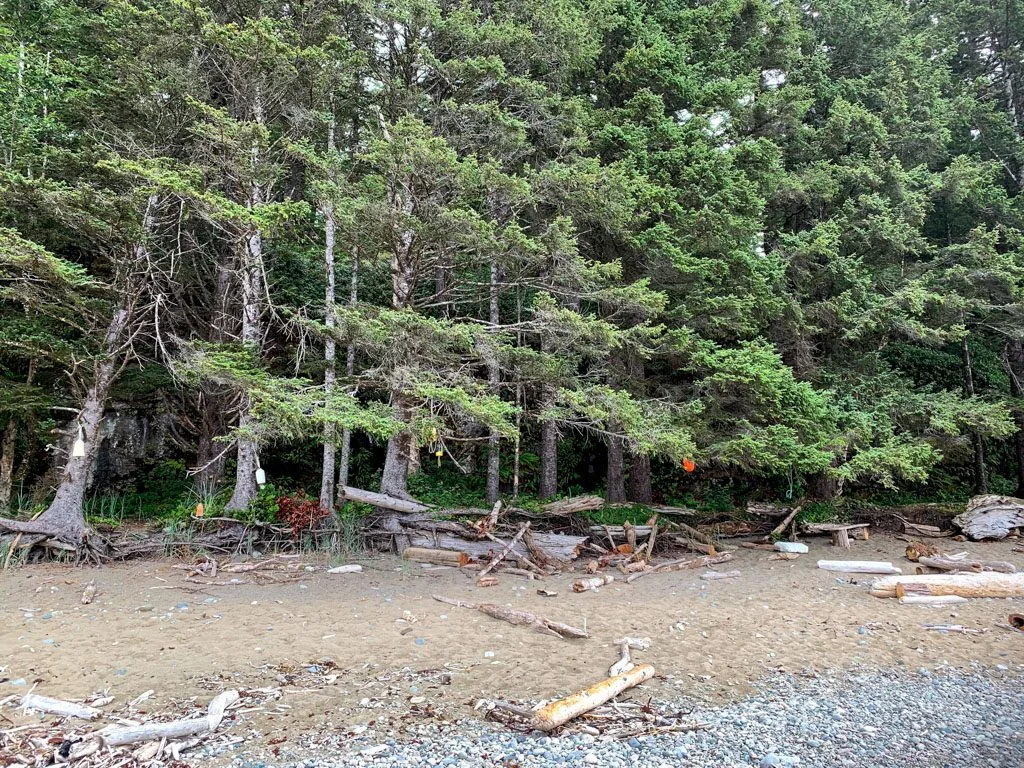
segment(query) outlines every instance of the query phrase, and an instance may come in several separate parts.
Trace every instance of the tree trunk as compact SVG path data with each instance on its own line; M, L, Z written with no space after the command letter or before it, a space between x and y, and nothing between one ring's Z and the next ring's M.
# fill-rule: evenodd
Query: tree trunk
M629 501L640 504L651 504L653 499L650 456L634 453L630 464L628 497Z
M624 454L623 440L618 437L610 436L607 442L607 492L606 496L609 503L619 503L626 502Z
M9 419L4 431L2 442L0 446L0 512L8 512L12 495L13 481L14 455L18 426L16 417L12 414Z
M89 533L83 507L84 497L90 482L99 446L99 436L102 419L110 388L119 369L122 348L131 313L126 307L131 304L126 293L121 304L113 313L104 338L102 357L95 363L93 379L86 393L78 420L84 442L84 455L75 457L72 451L69 455L53 500L46 510L36 520L16 525L10 521L3 522L6 529L40 533L77 549L86 543ZM143 217L144 238L152 231L158 199L154 194L148 198ZM149 259L148 243L143 239L134 246L134 264L139 267L146 265Z
M351 457L351 429L345 428L342 434L342 440L338 481L339 501L341 501L340 491L348 484L349 480ZM350 282L349 306L354 307L358 301L358 297L360 266L360 257L358 245L352 248L352 260ZM347 345L346 356L346 377L350 382L354 375L356 351L353 343Z
M328 203L323 206L325 221L325 247L324 251L326 279L325 298L325 325L327 329L324 358L325 362L324 392L325 400L329 402L334 390L336 378L335 358L336 352L336 343L331 334L336 325L334 306L335 300L335 267L334 260L335 238L335 224L333 207ZM335 427L328 423L324 428L323 452L320 497L320 505L325 509L332 509L334 505L336 464ZM329 150L333 150L333 138L334 126L332 121L328 140Z
M1018 401L1024 400L1024 341L1018 340L1012 340L1006 344L1006 355L1007 367L1010 379L1010 386L1011 396ZM1014 453L1016 464L1017 489L1014 495L1020 498L1024 498L1024 402L1018 402L1013 410L1015 419L1018 429L1014 437Z
M971 430L971 436L973 451L973 469L976 494L988 494L988 485L985 462L985 455L984 444L980 434L975 430ZM968 398L973 398L975 394L972 363L968 342L966 334L962 341L962 355L964 370L964 385L965 393Z
M115 311L108 328L104 344L104 357L96 364L94 379L86 394L79 417L85 446L84 456L76 457L70 454L52 504L31 524L41 530L49 528L56 532L55 538L77 548L85 541L88 531L83 508L84 497L89 484L100 441L99 436L103 414L110 388L118 368L119 350L129 320L129 312L122 308Z
M488 459L486 489L486 496L488 503L493 504L500 498L500 434L492 428L488 440ZM496 333L500 322L499 303L499 285L500 273L498 264L496 260L492 260L490 268L489 320L492 331ZM491 394L497 396L500 391L500 368L495 350L491 350L488 361L488 381Z
M258 354L263 342L262 301L264 290L262 237L259 229L253 228L246 234L242 263L240 268L242 324L241 341ZM248 434L256 425L251 415L251 402L247 395L243 395L239 410L238 421L239 435L237 449L235 486L231 498L225 507L225 511L239 511L247 509L258 493L255 474L259 466L258 446L256 440ZM263 190L255 183L252 187L249 203L250 210L263 203Z
M388 442L387 452L381 482L380 493L405 499L411 498L408 492L408 482L410 458L413 447L413 435L408 428L412 415L406 396L396 393L394 406L397 417L408 426L401 432L391 437Z
M543 500L555 497L557 493L557 445L558 433L556 424L552 419L542 422L541 429L541 440L540 453L541 467L538 492L538 497ZM550 404L552 398L551 394L545 394L544 407Z

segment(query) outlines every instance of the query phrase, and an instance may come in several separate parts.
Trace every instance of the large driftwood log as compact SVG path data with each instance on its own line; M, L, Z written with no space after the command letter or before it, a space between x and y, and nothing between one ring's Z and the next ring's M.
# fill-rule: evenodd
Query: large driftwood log
M929 556L919 555L917 560L921 565L943 571L960 572L989 572L1014 573L1018 570L1012 563L1001 561L986 561L936 556Z
M890 576L881 578L875 581L870 590L872 595L882 598L902 597L907 594L956 595L964 597L991 597L995 598L1024 597L1024 573L1005 574L994 572L907 576Z
M791 510L786 516L768 535L764 537L763 541L769 542L782 535L785 530L795 519L802 509L802 505L798 505Z
M553 621L529 612L516 610L494 604L484 603L478 604L437 595L432 595L433 599L448 604L479 611L494 618L519 626L528 626L541 633L557 636L565 639L590 637L586 631L560 622Z
M91 720L98 718L102 713L99 709L54 698L28 693L22 698L20 706L25 708L57 715L64 717L72 717L80 719Z
M968 502L966 511L954 518L953 522L970 538L975 540L990 539L1003 539L1015 528L1024 527L1024 499L1005 496L984 495L974 497Z
M474 558L488 558L500 551L503 544L497 546L489 540L469 540L449 533L422 531L416 528L402 526L403 530L409 538L411 546L438 549L448 549L465 552ZM576 558L580 550L587 540L586 536L575 536L549 533L531 532L531 542L552 558L562 561L570 561ZM521 557L529 557L530 553L527 546L523 541L518 541L513 548L512 553Z
M600 509L605 506L605 500L598 496L591 495L564 499L559 500L543 505L542 509L546 514L559 516Z
M109 747L127 745L147 741L165 739L169 740L198 735L215 730L222 721L226 708L239 699L238 691L230 690L221 693L210 702L207 715L203 717L178 720L169 722L147 724L99 731L96 735L100 737L105 745Z
M551 702L535 713L531 722L533 727L542 731L548 732L609 701L624 691L650 679L655 673L654 667L648 664L641 664L628 671L602 681L587 689L566 698Z
M338 493L339 498L360 503L369 504L376 507L404 513L423 513L431 510L430 506L414 501L394 497L348 486L343 486Z
M462 567L469 563L469 555L463 551L430 549L414 547L407 547L402 554L403 559L415 562Z
M889 562L865 561L853 561L819 560L817 564L819 569L837 572L880 574L901 574L902 570Z

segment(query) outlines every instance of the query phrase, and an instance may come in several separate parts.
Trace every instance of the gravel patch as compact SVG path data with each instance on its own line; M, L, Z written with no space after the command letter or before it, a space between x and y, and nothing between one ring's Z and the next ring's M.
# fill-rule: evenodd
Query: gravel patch
M310 752L317 757L281 765L287 768L383 768L393 766L440 766L446 768L493 766L550 768L594 765L609 768L783 768L800 765L811 768L1019 768L1024 765L1024 687L1018 670L971 672L869 672L832 677L806 678L780 673L759 684L757 694L741 702L718 708L693 706L692 721L709 723L708 729L686 733L633 738L626 741L607 741L587 735L549 737L539 733L516 733L500 725L469 720L447 725L422 724L406 730L400 741L370 729L356 738ZM238 757L231 764L237 768L267 768L269 763Z

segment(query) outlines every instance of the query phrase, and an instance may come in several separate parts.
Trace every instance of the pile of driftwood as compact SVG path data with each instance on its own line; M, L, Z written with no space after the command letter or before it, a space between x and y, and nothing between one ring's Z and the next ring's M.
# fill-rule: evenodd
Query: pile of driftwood
M252 691L241 694L235 690L225 690L212 698L206 707L198 708L182 717L142 712L139 707L154 693L149 691L115 710L107 709L114 698L101 693L83 703L47 697L30 692L23 696L10 696L0 701L0 706L14 706L28 713L41 713L51 717L0 730L0 758L11 765L43 766L70 762L81 768L100 768L147 765L156 766L165 761L179 762L184 754L199 746L230 747L245 741L241 736L231 737L223 733L228 721L232 720L244 697L253 697ZM95 727L101 720L107 723L101 727Z

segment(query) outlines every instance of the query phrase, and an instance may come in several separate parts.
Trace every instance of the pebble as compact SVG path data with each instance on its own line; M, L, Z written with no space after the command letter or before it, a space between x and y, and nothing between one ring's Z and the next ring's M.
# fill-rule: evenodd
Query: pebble
M687 721L708 723L706 730L609 741L580 733L551 737L537 731L512 733L495 723L463 720L450 726L424 725L399 736L371 727L355 746L315 747L315 759L258 765L236 756L230 768L382 768L395 765L465 768L516 764L531 768L563 768L593 764L609 768L825 768L935 768L939 766L1024 766L1024 710L1018 706L1021 682L1016 675L979 669L973 673L938 670L930 672L926 682L914 668L905 671L861 672L848 675L823 674L810 678L781 672L757 684L755 694L729 706L711 707L689 699L664 704L689 713ZM893 728L892 723L905 723L905 728Z

